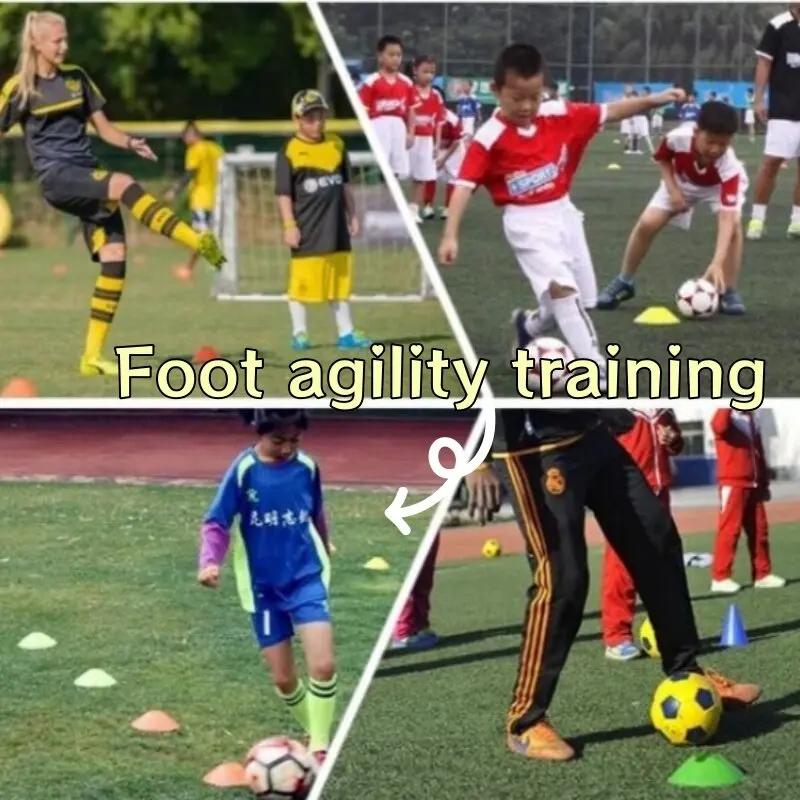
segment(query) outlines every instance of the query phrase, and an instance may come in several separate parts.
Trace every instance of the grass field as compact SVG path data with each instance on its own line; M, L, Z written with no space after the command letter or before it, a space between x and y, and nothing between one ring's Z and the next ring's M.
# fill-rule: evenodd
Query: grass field
M291 351L289 315L284 303L219 302L210 297L211 277L202 265L194 282L181 282L174 278L171 269L185 259L185 251L167 244L131 246L126 290L109 338L109 345L154 344L156 356L151 360L139 359L135 365L154 367L173 357L190 359L201 345L211 345L228 359L241 360L245 348L257 348L266 362L258 386L270 396L287 396L290 363L303 355L316 360L326 367L335 359L364 357L362 353L337 350L335 325L328 307L309 310L310 337L315 346L303 354ZM0 316L3 332L3 355L0 361L0 388L14 375L32 379L42 396L105 397L117 396L118 388L115 379L81 377L77 369L87 326L89 303L98 268L89 261L82 243L70 248L7 249L0 260ZM449 357L461 356L437 300L415 303L354 303L353 321L375 341L405 344L422 343L427 354L431 348L443 348ZM132 385L134 397L157 396L155 380L135 380ZM461 397L457 379L448 371L445 375L445 386ZM56 278L52 271L56 264L66 268L66 274ZM388 392L389 359L385 357L384 386ZM371 368L364 381L367 387L371 386ZM243 380L236 396L244 396Z
M441 648L424 654L404 654L384 660L326 789L326 800L348 800L355 797L402 800L420 797L467 798L558 797L566 800L605 799L624 800L728 797L748 800L791 797L797 794L797 741L800 734L800 683L797 666L800 650L800 526L776 526L772 534L775 568L792 582L779 592L745 590L737 599L752 643L746 648L705 655L704 663L730 675L760 682L764 688L763 701L748 711L724 716L713 747L748 772L745 783L724 793L678 790L666 785L667 778L692 751L672 747L653 732L648 721L649 698L661 677L659 665L647 658L623 665L604 659L597 615L599 547L591 548L593 578L588 613L566 667L552 711L553 722L584 751L576 763L557 765L530 763L505 749L503 723L516 669L525 588L529 579L523 557L445 565L439 571L433 598L433 621L443 639ZM700 632L709 650L717 639L728 600L709 596L707 570L688 570ZM687 540L687 550L708 551L711 537L700 535ZM741 553L736 577L750 583L745 559Z
M211 496L210 489L124 486L0 485L0 610L0 666L2 701L0 796L5 800L56 798L60 800L201 800L218 796L218 791L202 786L201 777L221 761L241 759L252 742L280 731L300 735L274 696L252 635L249 618L238 604L231 570L224 571L222 588L215 594L194 584L198 522ZM383 519L388 497L380 493L328 492L327 497L337 552L333 557L332 606L337 634L341 713L371 651L406 572L427 519L415 518L413 536L403 538ZM128 723L150 708L166 709L184 725L182 733L164 738L148 738L131 730ZM87 690L73 687L74 678L93 666L104 669L118 680L117 687ZM33 652L17 649L17 642L30 631L43 631L59 641L55 649ZM380 554L392 565L389 572L367 572L361 565Z
M800 243L785 239L795 169L783 170L769 212L767 237L759 242L746 242L741 287L749 310L746 318L718 318L701 322L683 321L679 327L648 327L632 324L633 317L652 304L674 306L674 293L683 280L700 275L709 263L715 242L715 221L707 209L697 209L692 231L687 234L675 229L664 231L641 268L637 297L614 312L596 312L592 315L602 344L620 343L620 358L653 358L665 365L668 358L667 345L679 341L683 346L681 357L714 358L726 365L743 358L765 358L767 395L790 396L800 393L800 373L796 368L800 342L787 332L793 330L800 305L800 281L796 280ZM512 335L508 322L512 309L533 303L532 293L503 237L499 212L492 205L484 191L475 198L465 221L458 265L441 271L466 330L479 356L491 359L490 381L496 396L515 396L514 376L508 366ZM658 184L657 168L647 156L625 156L613 141L619 134L602 133L590 148L574 185L573 199L586 216L586 233L601 288L618 272L626 240L635 221ZM750 198L764 140L752 144L745 136L735 142L737 152L745 162L751 179ZM443 223L426 223L423 233L435 252ZM621 171L607 171L611 162L621 164Z

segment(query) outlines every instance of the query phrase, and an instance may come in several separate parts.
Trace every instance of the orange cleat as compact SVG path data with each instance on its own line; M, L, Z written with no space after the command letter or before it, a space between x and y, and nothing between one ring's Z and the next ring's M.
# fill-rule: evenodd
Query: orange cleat
M707 668L702 671L715 687L726 708L743 708L756 702L762 694L762 688L756 684L738 683L711 669Z
M567 761L573 759L576 754L574 749L560 736L547 719L543 718L531 727L519 734L507 734L507 745L511 751L530 759L549 761Z

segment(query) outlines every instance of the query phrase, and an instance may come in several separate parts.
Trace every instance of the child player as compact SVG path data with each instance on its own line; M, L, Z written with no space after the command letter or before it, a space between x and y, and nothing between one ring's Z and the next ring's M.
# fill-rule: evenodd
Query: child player
M495 66L492 87L499 109L478 131L467 150L451 203L438 253L441 264L451 265L458 259L460 224L475 188L485 185L496 205L502 207L504 235L515 253L521 269L530 282L544 317L553 317L576 358L588 358L604 368L605 361L599 352L596 332L584 308L572 267L574 245L570 232L575 220L574 207L569 199L571 184L587 146L606 121L615 122L683 97L679 89L646 98L623 99L606 105L560 102L544 115L539 114L544 88L544 64L540 52L529 44L512 44L502 51Z
M412 107L414 100L414 86L412 80L402 73L403 47L399 38L388 35L380 39L377 46L378 71L368 76L361 85L358 91L361 102L365 108L392 170L400 180L405 180L409 175L410 168L408 151L413 141L413 120Z
M326 526L319 469L313 459L298 448L309 422L304 411L257 409L253 414L253 424L259 437L257 443L237 456L228 469L203 522L198 579L200 584L211 589L219 587L220 571L232 537L234 541L234 568L239 597L245 611L250 613L257 642L278 694L294 718L309 735L309 749L321 763L330 743L337 687L332 627L328 603L329 563ZM296 632L303 647L308 675L307 685L297 674L291 643ZM238 517L238 531L231 530Z
M275 171L275 190L284 233L284 242L291 250L288 293L292 330L292 348L304 351L311 346L307 332L306 305L327 302L333 311L338 334L337 346L341 349L364 349L372 343L353 326L349 304L353 270L351 237L358 233L359 228L354 199L349 184L351 170L346 146L340 136L326 133L325 126L329 107L322 94L315 90L303 90L293 97L291 108L297 131L278 152Z
M414 85L414 95L412 100L414 133L413 142L409 152L410 175L413 182L411 210L417 222L422 223L421 210L425 205L425 188L430 183L435 183L437 175L436 162L436 155L439 149L440 128L444 118L445 105L441 95L431 86L436 74L436 62L431 56L419 56L413 63ZM433 217L433 211L426 210L427 218Z
M672 481L670 458L680 453L683 448L683 439L681 430L673 411L666 409L631 409L634 419L633 425L627 432L617 434L617 439L640 469L650 487L666 509L670 511L670 489ZM606 542L604 556L601 601L601 622L606 658L617 661L628 661L640 657L640 651L634 643L632 630L636 603L636 592L632 578L613 548Z
M456 107L455 111L461 122L465 135L470 136L474 135L476 129L480 121L482 104L474 92L474 84L470 79L464 82L462 91L456 100Z
M710 101L703 104L696 122L682 125L668 133L659 146L654 158L661 168L661 183L631 232L624 254L621 272L598 296L598 309L613 309L636 295L635 275L658 233L669 223L686 232L691 226L694 208L699 202L708 203L718 218L715 252L704 276L721 291L720 312L738 316L745 313L745 306L736 288L742 261L743 241L741 215L748 183L746 171L730 146L738 127L738 114L734 108L719 101Z
M744 117L744 122L751 142L755 142L756 121L755 114L755 101L753 88L748 88L746 94L746 107Z
M772 572L769 548L769 529L765 505L770 499L769 476L759 422L754 412L719 409L710 420L716 448L720 505L711 572L711 592L733 595L742 588L732 577L736 548L742 527L746 535L754 587L758 589L783 587L787 581Z
M440 140L436 163L439 173L439 180L445 184L445 201L439 212L441 219L447 219L447 212L464 156L465 136L462 126L462 120L451 110L445 109L444 120L440 130Z

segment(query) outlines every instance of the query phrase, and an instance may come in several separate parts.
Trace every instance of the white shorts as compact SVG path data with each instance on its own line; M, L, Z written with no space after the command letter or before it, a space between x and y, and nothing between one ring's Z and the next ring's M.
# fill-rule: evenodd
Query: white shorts
M764 149L764 155L787 160L800 157L800 122L776 119L770 119L767 124L767 128Z
M709 204L713 213L718 213L720 209L719 198L719 186L709 187L700 187L680 182L678 184L690 206L688 210L673 217L669 223L683 230L690 230L692 222L694 207L700 203L705 203ZM647 207L670 211L672 206L667 189L662 181L650 201ZM744 205L749 182L746 174L742 173L738 200L736 209L740 214Z
M632 133L638 137L648 137L650 132L649 120L646 115L639 115L632 118Z
M753 108L746 108L744 116L744 123L748 126L755 125L755 113Z
M435 181L437 177L434 148L434 136L415 136L412 146L408 151L410 174L411 180L423 182Z
M407 128L405 121L399 117L386 115L373 118L371 122L389 162L390 167L400 180L406 179L410 174L409 152L406 146Z
M567 232L569 247L573 257L572 268L584 308L591 309L596 307L598 290L596 277L584 227L584 213L577 208L570 202L571 208L567 209L566 214Z
M541 303L543 297L549 296L549 287L553 282L580 291L573 269L575 229L577 218L576 210L567 197L548 204L528 206L506 206L503 215L503 225L505 237L515 253L519 266L530 283L537 300Z
M470 136L474 135L476 128L476 117L466 117L461 119L462 130L465 135Z
M444 183L454 183L458 176L464 156L465 151L463 145L459 146L444 163L439 174L439 180Z
M620 133L623 135L631 135L633 132L632 120L629 118L621 121L620 126Z
M663 129L664 118L662 114L654 113L651 120L651 126L653 131L659 131Z

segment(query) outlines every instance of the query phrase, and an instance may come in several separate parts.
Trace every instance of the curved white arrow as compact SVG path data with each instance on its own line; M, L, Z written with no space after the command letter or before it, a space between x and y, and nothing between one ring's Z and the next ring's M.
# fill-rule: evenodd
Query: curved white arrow
M440 437L431 444L428 454L430 467L434 473L445 481L434 493L422 500L409 506L404 506L409 490L405 487L399 488L392 502L385 510L385 515L398 529L404 535L409 535L411 528L404 519L418 514L436 505L456 488L453 485L472 472L484 461L491 448L495 433L495 413L490 410L481 415L485 418L483 438L479 447L470 461L461 443L449 437ZM455 464L451 469L442 465L440 456L442 449L448 449L454 456ZM478 425L482 422L479 417Z

